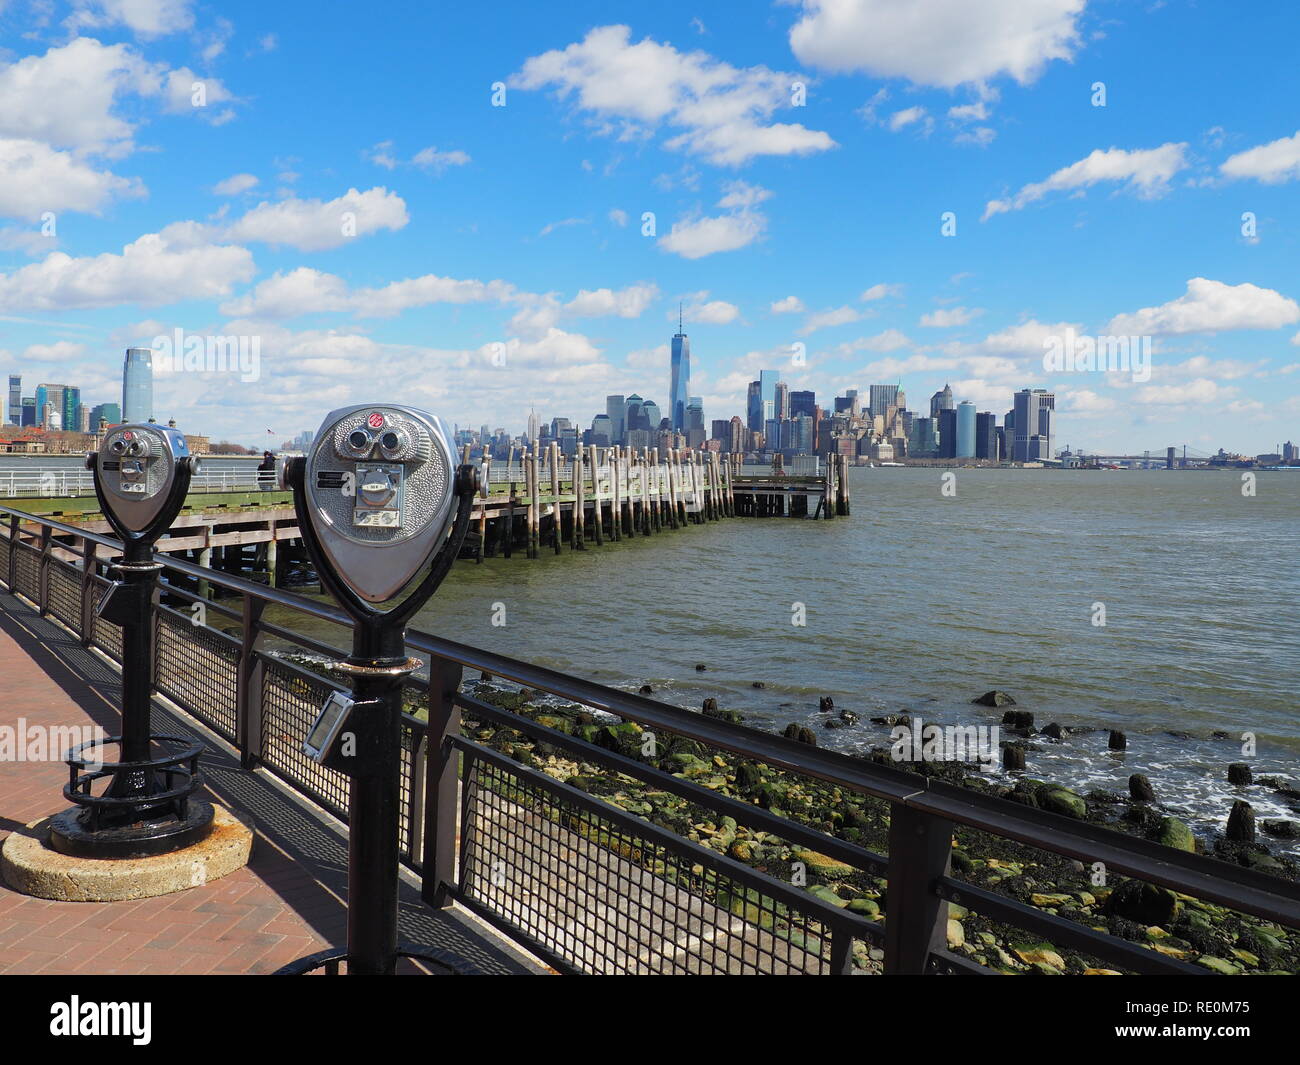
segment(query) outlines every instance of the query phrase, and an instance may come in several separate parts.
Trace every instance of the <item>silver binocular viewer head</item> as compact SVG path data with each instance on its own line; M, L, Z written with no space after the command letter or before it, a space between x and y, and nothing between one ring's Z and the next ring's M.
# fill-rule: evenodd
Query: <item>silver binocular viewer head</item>
M432 414L400 404L371 404L343 408L326 415L303 466L303 487L312 525L326 561L345 585L369 603L383 602L396 596L430 559L444 541L455 513L455 456L445 425Z
M87 466L95 472L103 503L110 516L131 532L144 532L159 516L174 494L181 496L188 485L188 475L183 486L177 482L183 468L187 474L197 471L197 461L191 457L184 435L175 428L150 423L118 425L107 434L98 451L88 455Z

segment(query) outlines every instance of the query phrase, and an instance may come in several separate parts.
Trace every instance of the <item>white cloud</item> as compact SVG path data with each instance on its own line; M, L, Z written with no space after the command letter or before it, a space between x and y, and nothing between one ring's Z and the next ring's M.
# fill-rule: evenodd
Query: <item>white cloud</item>
M811 314L806 320L798 332L802 336L806 336L823 328L833 327L858 321L863 317L862 313L851 307L846 305L838 308L833 308Z
M621 228L628 224L629 218L627 212L619 208L613 208L608 213L609 220Z
M1236 394L1236 390L1230 387L1226 388L1218 383L1208 378L1198 378L1183 384L1159 386L1147 386L1137 391L1136 398L1139 404L1161 404L1175 406L1220 403Z
M873 301L889 296L900 296L903 290L903 286L899 284L892 284L878 283L867 288L858 299L862 301Z
M728 324L739 317L739 308L734 304L721 300L707 301L708 291L702 291L689 296L682 311L682 317L685 322L718 325ZM674 314L670 313L669 318L675 318Z
M212 191L217 195L225 197L235 196L252 189L259 183L259 179L253 175L245 173L240 173L223 180L214 185Z
M981 310L962 307L956 307L948 309L942 309L926 313L921 318L919 324L924 327L939 328L948 328L968 324L981 314Z
M873 336L859 339L840 346L839 351L844 354L849 354L857 351L888 352L900 349L911 345L911 340L899 330L891 328Z
M800 313L804 311L805 307L802 301L799 297L791 295L771 303L770 308L771 313L775 314L794 313Z
M581 290L563 309L565 314L574 317L592 317L615 316L627 319L639 317L659 295L658 287L652 283L640 282L620 290L605 288L593 290Z
M1117 315L1108 325L1107 333L1119 335L1172 335L1202 332L1216 332L1243 329L1276 329L1300 321L1300 308L1295 301L1275 291L1246 283L1234 285L1199 277L1188 280L1185 295L1163 305L1144 308L1130 314Z
M583 41L530 58L508 82L515 89L534 90L553 87L560 100L574 99L577 110L586 113L595 132L625 140L639 139L662 124L682 131L666 142L666 147L702 156L717 165L739 166L761 155L798 155L827 150L836 145L828 134L798 124L771 122L775 111L792 105L791 83L799 77L761 67L736 68L701 51L685 53L647 38L632 44L629 26L613 25L590 29Z
M1031 318L985 337L978 345L978 349L991 355L1041 360L1044 353L1046 341L1064 336L1069 330L1077 334L1085 332L1080 324L1063 322L1053 323L1043 323Z
M947 113L949 118L959 122L970 121L986 121L990 115L986 104L982 99L969 104L950 107Z
M194 22L190 0L77 0L76 11L69 21L74 26L102 27L122 24L143 38L168 35L191 28Z
M658 242L663 249L689 259L695 259L719 252L737 250L757 240L766 228L766 217L756 206L772 195L768 190L737 181L725 186L726 193L717 205L727 210L728 214L684 219L674 224L670 233L660 238Z
M1005 74L1023 84L1032 82L1050 60L1072 58L1080 44L1077 22L1086 0L986 0L978 5L964 0L802 0L803 16L789 31L790 46L801 62L836 73L861 72L880 77L903 77L918 84L952 88L965 83L981 83Z
M1115 399L1100 395L1090 390L1063 390L1059 388L1055 390L1062 410L1081 415L1099 414L1114 411L1118 405Z
M9 64L0 62L0 135L41 141L53 146L119 158L133 150L134 125L117 112L124 97L160 98L165 110L210 115L213 121L219 118L207 109L190 106L191 86L196 79L204 83L209 105L232 99L228 89L216 78L199 78L186 68L170 71L165 64L147 62L134 48L125 44L104 45L92 38L78 37L65 45L51 48L43 55L30 55Z
M914 106L893 113L888 120L887 124L890 130L895 132L908 126L927 118L927 109L921 106Z
M59 341L51 344L34 344L27 347L23 353L21 361L54 364L71 364L85 357L87 349L85 344L67 341Z
M0 216L36 221L44 212L68 210L97 214L113 196L143 196L145 189L138 180L122 178L108 172L95 169L74 153L54 150L44 143L31 140L0 138Z
M246 283L254 273L253 257L247 249L230 245L217 245L199 240L187 223L141 237L124 247L121 254L104 253L93 257L74 258L56 251L41 261L0 276L0 309L35 310L105 307L127 304L154 306L190 300L212 299L226 296L235 284Z
M341 277L306 267L300 267L286 273L279 273L259 283L251 293L222 305L222 313L247 318L289 318L311 313L352 311L363 317L391 317L411 308L439 303L463 304L478 302L501 302L513 299L517 294L513 286L501 281L461 280L430 275L393 282L383 286L351 290Z
M412 160L414 165L429 172L440 175L451 167L468 165L471 161L471 157L464 151L457 149L445 151L439 151L434 145L423 149L416 153Z
M1170 179L1178 172L1187 167L1186 143L1170 143L1154 149L1128 151L1114 148L1104 151L1097 148L1085 158L1055 172L1044 181L1026 185L1011 198L991 201L987 204L982 221L997 214L1017 210L1041 199L1050 192L1086 188L1100 182L1123 182L1127 188L1144 198L1155 198L1167 191Z
M1233 155L1220 165L1220 171L1225 177L1235 179L1252 178L1271 185L1300 178L1300 130L1292 136L1280 138L1276 140Z
M274 203L263 202L225 228L227 239L289 246L301 251L321 251L341 246L353 238L368 235L383 229L400 230L409 220L404 199L383 187L376 187L363 192L351 187L345 194L330 201L307 200L291 197ZM355 232L349 236L350 225L354 225Z

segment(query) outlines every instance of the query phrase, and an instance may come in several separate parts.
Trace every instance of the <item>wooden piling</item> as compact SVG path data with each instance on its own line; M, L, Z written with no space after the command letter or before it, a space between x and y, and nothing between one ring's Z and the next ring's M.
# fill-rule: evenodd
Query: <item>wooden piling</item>
M481 564L485 555L488 529L487 504L490 491L490 481L491 455L485 449L481 464L480 476L481 480L480 487L481 508L478 525L479 539L476 556L476 564Z
M585 497L583 481L583 449L579 444L572 458L572 478L574 494L573 515L573 550L585 550Z
M604 540L604 531L603 506L600 488L600 457L596 445L589 445L589 451L593 505L593 525L595 542L597 546L603 546Z
M562 547L562 512L560 502L560 483L558 463L558 444L552 441L548 446L548 457L553 511L552 516L551 541L554 552L560 554Z

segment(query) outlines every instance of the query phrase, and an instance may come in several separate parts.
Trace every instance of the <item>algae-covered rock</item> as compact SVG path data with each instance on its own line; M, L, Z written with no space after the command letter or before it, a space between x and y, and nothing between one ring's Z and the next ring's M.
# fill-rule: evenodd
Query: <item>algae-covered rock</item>
M1195 839L1190 829L1184 822L1172 817L1165 817L1161 821L1155 835L1155 841L1163 845L1190 852L1195 852Z
M850 876L855 872L854 867L823 854L809 850L796 849L793 853L793 860L802 862L809 872L822 879L838 879Z
M1069 789L1061 788L1046 789L1038 794L1038 803L1041 808L1061 815L1078 819L1086 818L1087 808L1084 799Z

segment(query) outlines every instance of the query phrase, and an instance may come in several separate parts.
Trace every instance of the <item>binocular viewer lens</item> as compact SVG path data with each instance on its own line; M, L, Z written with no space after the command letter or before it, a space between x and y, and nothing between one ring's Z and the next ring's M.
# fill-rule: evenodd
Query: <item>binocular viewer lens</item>
M376 448L385 459L396 460L409 457L409 442L407 436L403 431L389 428L377 432L358 427L350 432L346 439L346 449L351 457L362 459L369 458Z

